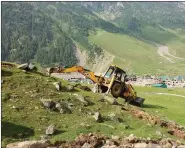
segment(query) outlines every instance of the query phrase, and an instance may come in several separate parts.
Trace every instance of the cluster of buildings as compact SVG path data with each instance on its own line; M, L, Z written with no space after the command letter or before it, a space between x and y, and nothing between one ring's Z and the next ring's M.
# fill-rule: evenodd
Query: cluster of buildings
M129 78L130 82L132 85L141 86L151 86L156 87L169 88L178 87L185 88L185 76L152 76L148 75L142 76L137 76L131 75Z
M151 87L151 86L155 87L170 88L178 87L185 88L185 76L155 76L147 75L141 76L132 75L128 76L129 80L129 83L136 86L147 86ZM53 74L53 76L67 80L73 82L79 82L84 83L82 82L92 83L91 80L87 79L86 78L85 76L77 72L72 72L74 73L64 73L56 74L58 73Z

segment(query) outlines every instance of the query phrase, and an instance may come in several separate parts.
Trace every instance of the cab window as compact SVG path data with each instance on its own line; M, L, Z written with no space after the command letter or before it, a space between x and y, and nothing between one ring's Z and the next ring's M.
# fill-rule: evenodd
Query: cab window
M105 75L105 78L110 78L111 77L114 70L110 68Z

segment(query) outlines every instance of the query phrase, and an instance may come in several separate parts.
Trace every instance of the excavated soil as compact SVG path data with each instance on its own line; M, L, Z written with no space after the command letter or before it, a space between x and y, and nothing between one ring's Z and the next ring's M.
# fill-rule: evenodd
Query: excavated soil
M100 147L105 148L144 148L151 147L155 148L164 147L171 147L173 146L174 148L179 146L181 145L185 146L182 142L178 141L172 140L170 138L154 140L139 138L133 135L127 136L129 137L120 138L116 136L114 136L111 138L105 136L100 134L93 134L91 133L87 135L83 134L79 135L74 141L68 142L64 142L66 141L59 142L59 141L54 144L55 147L64 148L96 148Z

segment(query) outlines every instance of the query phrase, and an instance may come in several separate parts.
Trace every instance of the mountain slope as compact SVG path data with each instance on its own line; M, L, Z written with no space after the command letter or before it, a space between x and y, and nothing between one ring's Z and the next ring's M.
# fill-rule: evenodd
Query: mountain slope
M95 94L92 92L83 91L77 87L72 91L67 90L68 85L74 85L60 79L49 77L39 73L24 72L15 68L8 69L3 67L1 72L3 83L1 84L2 88L2 144L4 148L7 143L21 141L27 139L36 139L38 140L45 135L45 131L49 125L54 124L58 131L53 135L48 137L54 142L60 140L72 140L81 133L89 133L91 132L102 133L109 136L113 135L117 135L121 137L128 136L130 133L140 137L144 137L159 138L155 131L159 131L163 136L172 138L173 139L178 139L178 138L167 133L167 129L163 128L159 125L153 125L137 118L127 111L123 110L124 104L125 104L123 99L119 98L118 101L123 106L111 105L108 101L101 102L102 96L101 94ZM183 117L184 113L184 98L176 96L165 96L153 94L152 92L171 93L185 95L184 90L182 89L172 89L153 88L135 87L136 90L139 96L142 96L146 98L143 109L150 114L158 116L165 119L173 120L179 124L184 126L185 120ZM71 106L70 110L73 111L69 114L61 113L56 110L48 109L44 107L41 100L49 101L49 100L66 103ZM87 106L80 102L74 94L79 94L86 98L90 103ZM100 112L103 118L103 122L97 122L92 115L96 112ZM55 82L62 82L62 90L58 92L53 84ZM133 106L129 107L133 109L138 109ZM113 113L113 119L110 117Z
M171 57L174 63L170 63L166 58L162 57L156 52L158 47L155 45L167 46L171 55L183 58L185 57L185 38L184 34L185 30L184 26L185 20L183 13L185 12L184 3L178 2L91 2L6 2L2 2L2 60L6 60L20 62L19 63L33 61L39 63L43 66L52 66L60 64L62 65L69 66L77 64L79 59L87 59L83 63L84 66L95 71L102 72L106 69L104 63L111 63L110 60L106 60L110 54L111 59L114 57L113 63L120 65L125 68L124 64L131 73L154 73L163 74L167 73L182 74L185 72L180 70L184 65L184 60ZM95 32L97 30L103 30L107 36L102 35L103 39L95 35L93 38L91 32ZM119 43L124 52L121 55L115 54L121 51L116 49ZM126 40L132 41L127 44L133 44L131 52L129 49L130 47L125 44ZM112 49L106 48L107 44ZM80 53L77 49L81 49ZM170 55L164 55L167 57ZM144 61L144 57L147 59ZM143 48L139 47L146 46ZM118 33L120 37L117 36Z
M181 2L86 2L81 4L85 5L84 6L93 11L101 17L114 23L121 27L124 27L130 21L137 21L141 23L141 25L149 25L160 26L158 25L164 26L168 28L181 28L185 29L184 25L185 21L185 16L181 14L185 13L185 4ZM106 18L103 16L107 15L107 17Z
M183 63L184 59L175 59L177 63L171 63L167 60L164 58L159 56L158 51L158 47L155 46L139 40L131 36L119 34L115 34L107 32L101 30L97 30L97 32L93 33L89 36L89 40L91 40L92 41L103 49L107 51L111 54L115 56L113 63L120 66L121 68L125 69L129 72L132 73L136 72L137 74L148 73L154 74L157 73L165 74L165 72L173 75L174 74L182 74L185 72L183 68L185 64ZM166 66L164 70L163 72L164 65L165 66ZM174 58L173 56L172 59Z
M57 63L61 63L65 65L72 65L76 63L76 58L73 51L74 45L72 41L65 33L57 24L54 20L40 9L34 6L34 3L28 2L3 2L2 5L2 60L16 61L20 63L24 62L28 62L33 59L36 59L36 61L44 65L51 65Z

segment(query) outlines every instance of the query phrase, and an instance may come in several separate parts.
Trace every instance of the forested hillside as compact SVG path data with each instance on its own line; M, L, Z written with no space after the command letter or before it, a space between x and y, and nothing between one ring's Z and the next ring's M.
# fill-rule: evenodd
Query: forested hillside
M105 2L86 2L82 4L90 10L94 11L98 16L106 20L108 20L116 24L121 27L132 30L132 29L136 29L135 27L143 26L147 25L158 26L163 26L167 28L181 28L185 29L185 17L183 14L185 11L185 4L181 2Z
M184 34L185 30L185 16L183 15L185 11L185 5L181 2L2 2L2 60L13 61L20 63L32 61L39 63L43 66L49 66L61 64L69 66L77 63L78 61L75 53L77 44L81 50L85 50L88 56L87 62L93 63L92 62L95 58L104 53L103 51L110 51L104 48L105 46L100 44L94 40L88 40L92 32L97 32L98 29L111 33L123 35L132 36L136 38L136 42L140 40L150 44L153 42L159 44L169 46L170 52L178 56L185 57L185 53L184 49L185 45L185 38ZM121 54L122 60L128 61L125 63L132 63L132 55L125 59ZM128 49L122 45L121 47L126 53ZM131 71L138 71L132 66L130 66ZM178 65L169 65L173 67L178 67ZM115 39L114 43L118 44Z
M36 59L39 63L43 64L58 63L67 64L71 65L76 63L76 58L73 51L74 46L72 40L67 36L53 19L48 15L36 7L34 3L22 2L17 3L13 2L3 2L2 9L2 60L7 60L21 62L28 62L32 59Z
M90 11L81 5L77 3L72 2L67 4L60 2L42 2L38 3L32 2L3 2L2 7L2 60L7 60L21 62L27 62L31 59L34 59L38 62L45 65L52 65L53 63L57 63L65 65L74 65L77 61L75 55L75 48L73 40L74 40L82 44L84 47L89 49L89 53L92 58L94 53L101 54L101 49L92 43L89 43L87 39L88 33L89 30L93 30L96 26L112 32L118 28L112 24L102 20L97 17Z

